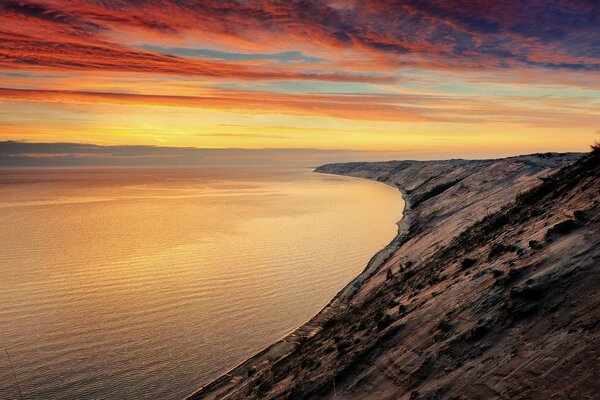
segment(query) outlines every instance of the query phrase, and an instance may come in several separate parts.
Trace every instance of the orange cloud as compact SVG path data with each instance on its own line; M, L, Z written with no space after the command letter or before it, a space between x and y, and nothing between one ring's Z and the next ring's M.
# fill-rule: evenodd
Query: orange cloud
M137 120L122 118L121 107L179 107L192 124L182 124L180 134L194 134L186 126L195 124L200 113L207 119L201 129L212 130L211 122L228 118L247 124L288 124L302 132L327 128L329 124L347 133L360 124L363 134L347 134L354 147L386 146L397 132L434 131L484 130L490 126L519 125L521 137L538 128L561 127L577 128L580 139L584 131L597 126L600 82L600 11L595 0L533 0L522 2L475 0L308 0L296 1L194 0L4 0L0 2L0 87L0 99L6 107L0 111L0 126L5 126L4 136L34 133L56 137L61 132L95 131L92 140L104 141L108 134L143 143L145 134L170 135L165 110L163 124L147 122L153 115L141 109ZM237 132L224 132L216 128L209 134L230 140L210 141L204 135L202 145L237 145ZM272 131L256 142L267 146L282 135ZM368 128L382 121L387 133L379 135ZM323 138L319 145L336 146L335 139ZM101 115L109 108L118 123Z
M432 95L390 94L370 94L352 95L330 94L294 94L224 90L207 90L203 96L185 96L55 90L35 90L0 88L0 99L8 101L56 103L104 104L193 108L239 112L251 112L263 114L282 114L329 117L343 119L365 121L436 122L477 124L488 123L510 123L537 126L555 126L575 117L578 125L592 125L598 121L597 101L581 99L575 108L569 99L518 97L501 97L490 99Z
M141 7L135 1L115 0L109 3L86 0L48 0L44 3L31 0L6 0L0 4L3 48L1 65L5 67L103 69L202 76L217 76L253 79L318 79L339 81L378 80L374 77L281 70L272 64L266 71L242 65L181 57L170 57L137 49L130 45L137 41L172 43L186 41L210 43L221 48L228 47L242 50L289 49L290 45L327 56L337 68L344 70L345 52L352 51L379 65L463 68L511 68L517 66L594 70L600 70L600 53L596 52L600 38L600 13L594 0L534 0L518 4L503 1L495 3L479 0L444 0L433 3L420 0L391 1L383 0L348 1L345 7L326 1L283 2L275 0L256 2L229 0L187 1L149 0Z

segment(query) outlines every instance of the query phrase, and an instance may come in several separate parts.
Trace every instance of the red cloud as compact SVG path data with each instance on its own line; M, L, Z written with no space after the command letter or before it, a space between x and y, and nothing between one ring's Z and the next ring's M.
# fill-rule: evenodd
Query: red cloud
M588 101L581 99L576 111L572 109L571 99L540 99L528 97L512 97L488 99L427 95L385 94L342 95L338 94L286 94L280 93L215 90L201 96L184 96L54 90L31 90L0 88L0 100L53 103L113 104L228 110L240 112L290 114L310 116L317 116L366 121L484 123L511 123L541 126L555 126L577 117L577 124L582 126L593 125L598 121L594 113L597 104L592 100Z
M93 0L5 0L0 5L0 25L2 30L0 54L0 66L7 68L71 68L94 70L132 71L202 76L217 76L247 79L313 79L337 81L388 81L392 79L348 74L317 73L313 70L282 70L280 65L264 65L260 68L250 65L168 56L138 50L130 45L132 41L167 42L188 40L206 42L239 50L305 49L327 56L330 60L327 66L342 70L364 66L372 70L375 63L383 68L413 66L436 68L504 68L518 66L592 70L600 70L600 13L595 0L534 0L523 2L474 0L372 0L339 2L311 0L295 1L267 0L263 1L215 0L196 1L150 0L143 2L128 0L97 1ZM343 61L350 50L360 61L347 66Z

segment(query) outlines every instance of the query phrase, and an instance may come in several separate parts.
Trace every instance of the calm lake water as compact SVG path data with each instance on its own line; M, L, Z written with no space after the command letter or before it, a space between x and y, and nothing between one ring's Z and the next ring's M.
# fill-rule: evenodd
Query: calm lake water
M19 398L5 350L9 351L25 399L137 399L180 398L275 341L314 315L344 286L364 268L370 257L394 237L404 204L399 193L388 186L364 180L316 174L307 169L177 168L169 169L107 168L103 169L56 169L0 170L0 399Z

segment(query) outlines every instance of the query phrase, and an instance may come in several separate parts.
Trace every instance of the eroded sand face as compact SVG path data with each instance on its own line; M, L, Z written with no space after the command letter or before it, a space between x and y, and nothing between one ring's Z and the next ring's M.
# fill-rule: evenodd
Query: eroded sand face
M315 334L294 346L286 356L261 363L251 377L232 374L195 398L295 398L395 399L440 398L567 398L588 398L598 391L596 358L598 343L599 276L595 269L600 253L599 216L598 156L562 171L531 198L520 198L518 203L498 212L521 192L539 185L546 176L579 157L542 155L488 161L404 162L332 165L318 169L322 172L339 173L376 179L401 188L412 207L406 214L411 222L385 256L337 297L326 311L314 319L321 322ZM427 198L431 191L450 181L457 181L437 195ZM560 224L572 218L574 222L566 227ZM486 215L492 216L477 224Z

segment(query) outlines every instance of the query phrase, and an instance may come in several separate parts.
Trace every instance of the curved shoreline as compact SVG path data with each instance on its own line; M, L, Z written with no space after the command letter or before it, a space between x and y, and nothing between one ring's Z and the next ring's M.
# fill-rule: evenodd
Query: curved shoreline
M466 376L472 367L463 352L462 338L470 338L477 321L482 324L490 318L478 299L483 298L485 304L497 304L496 300L479 281L491 271L486 262L480 265L480 271L463 280L471 271L463 271L464 251L463 237L476 234L466 252L473 253L473 259L489 259L491 241L505 246L505 236L497 239L497 231L486 233L487 226L493 223L488 215L499 215L526 191L537 185L560 168L577 160L580 154L545 153L491 160L395 161L386 162L329 164L318 168L316 172L370 179L393 187L402 193L405 204L403 217L398 223L398 233L391 242L371 258L364 270L338 293L315 317L288 336L192 395L188 399L279 399L283 398L334 399L337 393L353 394L353 399L412 398L417 389L440 397L437 377L432 388L427 377L433 372L431 353L438 353L440 342L466 360L459 366L449 362L444 363ZM479 319L453 318L451 327L460 325L460 335L431 341L432 333L439 331L441 322L451 318L445 304L460 299L459 313L479 315ZM519 248L527 247L527 230L521 225L509 234L520 237ZM493 268L507 270L501 256ZM420 350L406 352L407 346ZM404 368L394 368L400 360ZM388 379L388 372L393 370L393 379ZM473 377L462 381L468 386ZM522 269L533 268L529 264Z
M239 383L243 377L251 376L253 370L264 364L275 363L292 354L299 344L315 335L328 320L330 316L336 313L341 307L345 307L351 300L364 281L368 279L377 272L402 244L407 239L411 218L409 214L411 203L406 192L400 187L391 183L360 177L354 177L336 173L322 172L315 169L314 173L325 174L367 180L386 185L395 189L400 192L404 205L400 220L396 221L398 229L395 237L384 247L372 256L363 270L336 294L318 313L274 343L269 345L252 356L222 373L207 384L183 398L187 400L214 399L226 399L228 395L227 389Z

